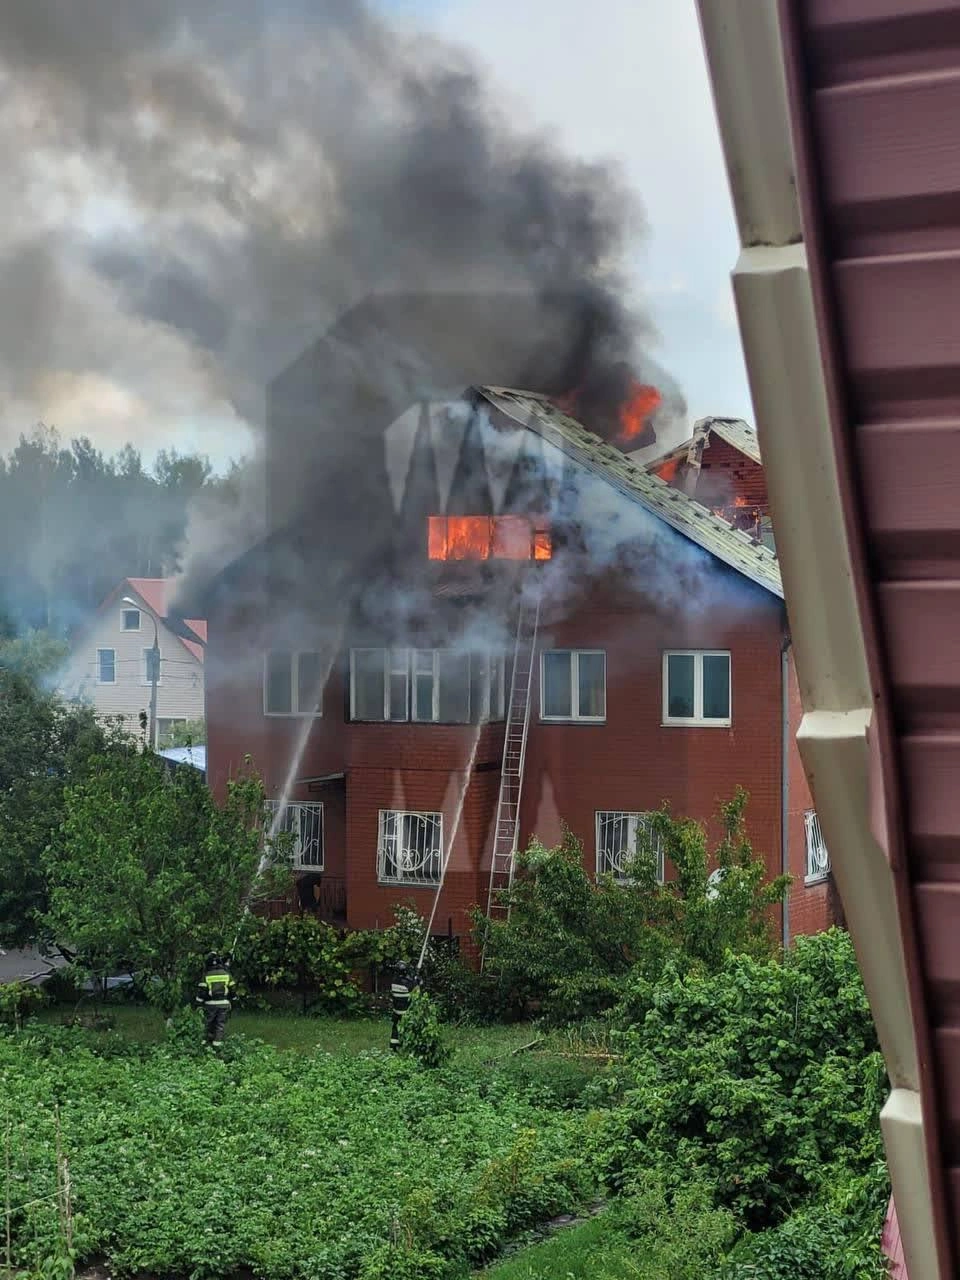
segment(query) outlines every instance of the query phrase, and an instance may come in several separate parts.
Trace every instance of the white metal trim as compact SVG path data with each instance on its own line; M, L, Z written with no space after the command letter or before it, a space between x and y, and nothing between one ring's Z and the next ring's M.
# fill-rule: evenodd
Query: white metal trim
M654 811L598 810L595 813L595 874L598 879L600 875L611 874L619 883L630 883L630 878L621 873L601 868L601 828L603 818L628 818L628 841L630 838L630 827L633 827L632 843L636 846L637 828L641 819L651 819L654 815ZM665 884L665 868L666 858L662 839L658 837L655 846L658 861L657 880L659 884Z
M378 814L378 833L376 857L377 882L381 885L431 889L435 890L441 881L443 871L445 850L443 829L444 823L442 811L414 811L387 809L379 809ZM437 833L437 850L438 870L435 878L406 879L385 874L384 820L389 815L393 815L397 820L398 828L406 817L428 820L434 823Z

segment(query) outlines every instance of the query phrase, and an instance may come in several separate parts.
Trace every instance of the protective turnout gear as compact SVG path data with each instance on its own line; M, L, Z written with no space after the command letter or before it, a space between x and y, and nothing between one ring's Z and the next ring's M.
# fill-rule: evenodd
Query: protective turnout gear
M205 1016L205 1035L208 1044L217 1049L222 1046L227 1020L232 1007L230 997L235 985L226 963L220 960L219 956L215 954L208 957L207 966L202 981L198 984L196 1002L203 1007Z

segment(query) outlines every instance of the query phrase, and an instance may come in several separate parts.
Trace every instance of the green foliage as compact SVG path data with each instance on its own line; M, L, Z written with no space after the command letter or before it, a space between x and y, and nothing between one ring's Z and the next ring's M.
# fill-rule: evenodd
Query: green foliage
M98 724L91 709L65 704L41 683L61 654L61 647L47 635L36 634L19 639L0 642L0 946L51 945L42 925L48 902L48 887L42 864L42 853L55 837L64 816L64 785L88 777L103 753L122 754L129 749L117 732Z
M591 1174L581 1154L586 1115L538 1108L502 1084L486 1095L493 1074L449 1067L425 1072L412 1060L385 1052L338 1058L326 1053L289 1055L232 1036L223 1059L208 1054L184 1055L176 1043L94 1054L83 1034L30 1024L19 1037L0 1035L0 1073L11 1130L12 1179L19 1208L13 1219L14 1266L30 1268L53 1250L58 1230L50 1154L58 1105L64 1154L69 1162L75 1216L73 1226L78 1265L103 1258L111 1275L190 1275L205 1280L247 1271L263 1280L458 1277L495 1254L507 1240L555 1214L574 1210L591 1191Z
M593 1017L627 1001L620 1017L642 1017L654 987L669 964L681 972L717 972L728 950L763 957L774 954L769 908L781 899L788 882L784 876L765 884L765 863L755 856L745 829L746 792L739 788L733 800L721 807L723 837L711 856L704 827L693 820L672 817L666 808L655 815L650 835L641 829L626 883L607 876L594 880L585 869L581 845L568 830L558 848L548 849L535 840L518 858L509 921L492 921L475 914L477 944L486 947L487 969L495 977L498 999L508 1009L533 1001L554 1022L571 1022ZM658 884L655 842L659 841L676 877ZM711 864L722 872L720 881L707 893Z
M423 1067L438 1068L450 1059L450 1050L444 1039L434 1003L425 991L416 988L411 995L408 1009L401 1019L399 1029L399 1053L414 1059Z
M171 775L150 752L103 755L86 776L66 788L64 818L59 838L44 854L43 865L49 884L50 903L43 922L49 933L77 953L78 970L93 974L132 972L145 996L165 1011L173 1011L196 981L207 951L229 947L251 898L276 892L279 872L258 876L261 855L263 796L260 780L246 775L230 781L225 805L217 807L202 779L193 770L177 770Z
M358 1013L365 1004L359 980L364 972L389 970L402 961L410 964L419 954L425 924L420 915L408 907L396 907L394 924L383 930L345 932L310 915L288 914L275 919L247 916L238 938L232 971L242 993L289 991L298 993L303 1012Z
M872 1172L884 1158L877 1117L887 1088L883 1065L849 937L837 929L798 941L782 964L730 955L717 975L669 973L654 990L653 1007L640 1025L618 1037L625 1056L620 1082L625 1100L597 1135L597 1151L612 1187L629 1187L650 1170L658 1171L671 1190L704 1179L713 1186L717 1204L731 1208L750 1229L759 1230L780 1224L794 1208L825 1193L833 1183Z
M0 985L0 1022L12 1024L19 1030L22 1025L24 1017L43 1006L48 997L41 986L17 981Z

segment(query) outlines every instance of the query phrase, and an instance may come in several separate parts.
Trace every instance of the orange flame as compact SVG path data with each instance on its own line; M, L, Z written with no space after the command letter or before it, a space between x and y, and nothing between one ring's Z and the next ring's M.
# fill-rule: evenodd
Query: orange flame
M656 474L668 484L672 482L676 477L679 466L679 459L675 459L666 463L657 470Z
M661 403L662 397L658 390L652 386L642 384L631 378L627 398L620 408L619 415L622 439L630 440L642 435L648 419Z
M735 495L733 503L734 507L739 508L744 508L748 506L747 499L741 495Z
M428 557L432 560L549 560L552 554L552 535L543 519L514 515L490 516L435 516L428 516Z

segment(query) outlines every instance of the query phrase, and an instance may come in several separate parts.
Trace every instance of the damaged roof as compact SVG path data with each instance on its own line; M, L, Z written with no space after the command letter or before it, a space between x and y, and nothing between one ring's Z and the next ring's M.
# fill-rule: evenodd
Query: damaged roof
M652 472L662 467L665 463L686 457L692 448L703 443L709 446L709 437L714 434L756 464L762 466L762 460L756 432L749 424L740 419L713 417L698 419L694 425L693 434L666 452L642 463L644 469Z
M782 600L783 592L777 555L689 496L671 486L584 427L541 394L505 388L488 386L475 388L477 393L503 414L536 433L576 463L597 476L723 562ZM750 429L737 421L710 419L711 424L721 421L728 427Z

